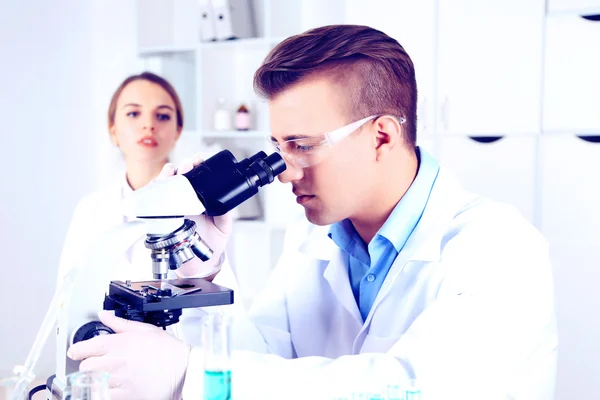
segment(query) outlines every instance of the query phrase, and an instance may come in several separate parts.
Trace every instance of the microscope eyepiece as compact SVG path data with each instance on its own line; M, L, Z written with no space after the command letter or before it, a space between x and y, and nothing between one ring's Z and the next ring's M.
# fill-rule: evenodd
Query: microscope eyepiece
M222 215L234 208L257 193L259 188L273 182L276 176L286 170L285 160L276 152L268 156L265 152L261 151L252 156L238 162L231 152L227 150L223 150L205 161L184 175L190 182L196 193L206 209L206 214L210 216Z

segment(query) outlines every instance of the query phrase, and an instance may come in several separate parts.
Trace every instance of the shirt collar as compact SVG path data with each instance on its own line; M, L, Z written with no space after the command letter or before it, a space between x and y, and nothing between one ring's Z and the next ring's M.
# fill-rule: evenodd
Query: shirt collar
M393 245L397 252L400 252L412 232L419 222L429 198L439 171L439 165L435 159L422 149L418 147L417 152L419 159L419 168L415 179L407 191L397 204L388 218L380 229L376 234L385 238Z

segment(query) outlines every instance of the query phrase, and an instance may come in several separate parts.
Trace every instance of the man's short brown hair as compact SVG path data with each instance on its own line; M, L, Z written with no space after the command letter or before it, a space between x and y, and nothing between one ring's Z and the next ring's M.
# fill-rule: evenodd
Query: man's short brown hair
M331 25L313 29L286 39L277 45L269 54L254 75L254 88L261 96L271 99L293 85L308 77L321 75L331 79L347 90L347 96L349 100L347 113L350 120L356 120L372 115L389 115L407 118L404 131L406 142L413 147L416 143L417 118L416 114L417 92L414 67L411 59L404 49L396 40L377 30L366 26L350 25Z

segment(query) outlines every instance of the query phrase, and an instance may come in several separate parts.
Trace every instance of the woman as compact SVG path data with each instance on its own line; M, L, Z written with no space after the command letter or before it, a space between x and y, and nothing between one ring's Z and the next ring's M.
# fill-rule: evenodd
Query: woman
M101 233L127 221L121 212L121 204L125 195L144 186L157 177L163 168L174 170L168 162L168 158L181 134L184 122L182 106L176 91L166 80L150 72L144 73L126 78L113 94L108 111L108 126L111 141L119 148L123 155L126 167L125 173L119 181L107 188L85 197L77 206L66 237L59 268L59 280L68 272L84 251L89 251L95 238ZM144 245L144 238L140 238L121 258L111 279L117 280L145 280L152 279L152 268L150 252ZM209 260L203 265L201 277L210 277L219 264L219 260ZM216 222L225 233L231 229L231 220L227 218ZM181 165L178 169L191 169L191 161ZM185 270L189 266L185 265L178 271L181 276L185 276ZM200 263L196 258L188 263Z

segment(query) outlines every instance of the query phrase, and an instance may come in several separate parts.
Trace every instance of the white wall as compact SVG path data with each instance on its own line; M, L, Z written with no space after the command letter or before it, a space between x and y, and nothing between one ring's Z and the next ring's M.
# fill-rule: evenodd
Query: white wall
M0 212L1 229L0 238L3 244L2 285L0 315L0 365L23 364L54 289L58 259L70 217L77 200L94 185L91 180L93 165L89 160L93 157L93 121L90 70L90 11L88 2L75 0L49 2L4 2L0 16L0 70L2 78L0 105L3 114L0 139L1 165L0 180L3 196ZM50 347L44 354L38 371L51 372L52 352Z
M110 145L106 125L106 115L111 94L127 75L142 71L136 52L134 1L111 0L10 1L3 0L0 16L0 43L2 87L0 98L0 108L3 112L2 133L0 137L1 164L0 181L4 194L0 211L2 231L0 235L5 251L0 269L4 277L0 311L0 368L24 363L54 290L58 262L62 245L74 207L81 197L115 178L122 166L120 154ZM51 336L35 372L39 379L44 379L54 371L54 342Z

